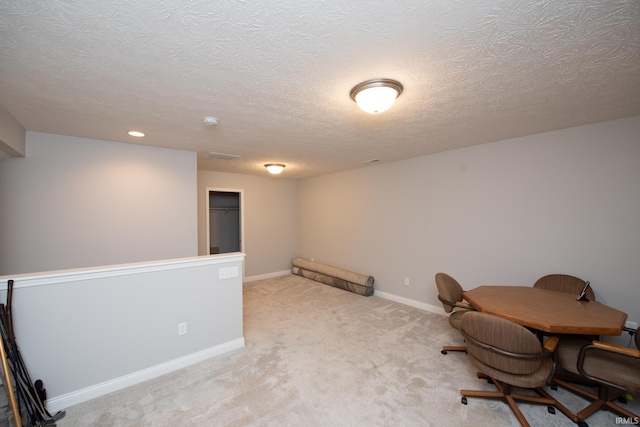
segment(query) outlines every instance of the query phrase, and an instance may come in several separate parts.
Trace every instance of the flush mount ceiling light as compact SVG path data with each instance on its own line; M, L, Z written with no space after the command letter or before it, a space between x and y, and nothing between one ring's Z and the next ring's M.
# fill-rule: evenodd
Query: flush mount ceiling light
M271 164L266 164L264 165L271 174L280 174L286 166L284 164L270 163Z
M127 133L131 136L138 137L144 137L145 135L144 133L137 131L130 131Z
M397 81L390 79L384 79L380 78L365 81L353 87L350 93L350 97L356 102L360 109L371 114L377 114L388 110L393 104L398 96L403 92L403 85Z
M210 116L206 116L202 118L203 125L208 127L217 125L219 123L218 122L217 118Z

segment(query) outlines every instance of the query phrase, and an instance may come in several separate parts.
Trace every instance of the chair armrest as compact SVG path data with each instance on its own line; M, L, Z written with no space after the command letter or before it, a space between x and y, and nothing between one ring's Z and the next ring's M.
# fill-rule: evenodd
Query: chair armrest
M548 338L543 347L545 351L551 352L551 353L555 352L557 346L559 341L558 337L554 336L552 336Z
M475 308L471 305L469 303L463 302L456 302L455 305L457 307L466 309L471 310L475 310Z
M438 295L438 300L439 300L444 304L454 307L462 308L471 310L475 310L475 308L469 304L465 302L457 301L450 301L445 299L440 295Z
M607 343L600 341L593 341L592 343L593 347L598 349L615 353L640 359L640 350L637 350L613 344Z
M620 388L620 385L611 382L599 377L595 371L592 375L585 371L585 361L589 357L587 354L589 350L613 353L632 359L640 359L640 351L613 344L598 341L594 341L591 343L583 346L580 350L577 362L577 368L581 375L590 380L616 388Z
M485 350L498 354L521 360L537 360L555 356L552 354L550 355L545 346L541 352L533 354L531 353L518 353L505 350L486 343L481 342L472 337L461 327L461 332L465 339L467 341ZM554 349L557 342L557 337L552 337L553 339L551 344Z

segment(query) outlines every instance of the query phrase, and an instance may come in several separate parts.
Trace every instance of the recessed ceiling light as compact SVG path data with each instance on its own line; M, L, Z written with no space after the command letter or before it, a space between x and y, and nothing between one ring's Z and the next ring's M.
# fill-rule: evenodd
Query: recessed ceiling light
M138 137L143 137L146 135L142 132L136 131L130 131L127 133L131 136Z

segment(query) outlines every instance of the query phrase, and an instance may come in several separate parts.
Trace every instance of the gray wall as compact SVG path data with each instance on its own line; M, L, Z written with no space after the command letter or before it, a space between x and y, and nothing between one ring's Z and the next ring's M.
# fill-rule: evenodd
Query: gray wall
M300 256L375 276L375 290L439 307L433 275L440 271L454 275L466 289L485 284L532 286L537 278L549 273L567 273L591 281L598 300L628 313L630 321L640 322L640 228L638 218L640 206L640 116L524 137L302 180L298 184L298 247ZM410 286L404 286L404 277L409 278Z
M143 263L124 264L102 268L86 268L37 274L0 276L0 298L5 301L7 279L14 279L13 314L16 337L31 377L43 379L48 392L48 407L52 412L186 366L244 345L242 311L242 276L220 279L220 269L234 269L240 273L244 255L236 253L206 257L193 257ZM178 335L178 324L187 322L187 334Z
M33 132L27 132L26 140L27 156L23 158L5 158L0 161L0 268L0 274L11 274L193 256L197 254L196 153L129 144Z
M297 181L280 177L258 176L206 171L198 171L198 197L198 255L207 254L206 243L206 228L205 215L207 187L223 188L243 191L244 232L245 276L250 277L265 275L290 270L292 257L297 256Z

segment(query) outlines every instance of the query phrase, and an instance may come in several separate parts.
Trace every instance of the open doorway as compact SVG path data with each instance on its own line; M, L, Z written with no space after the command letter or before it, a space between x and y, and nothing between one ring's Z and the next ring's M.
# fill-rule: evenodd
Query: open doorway
M207 234L207 242L208 254L213 254L235 252L244 252L243 247L243 217L242 213L243 201L243 195L242 190L207 188L207 210L206 214Z

